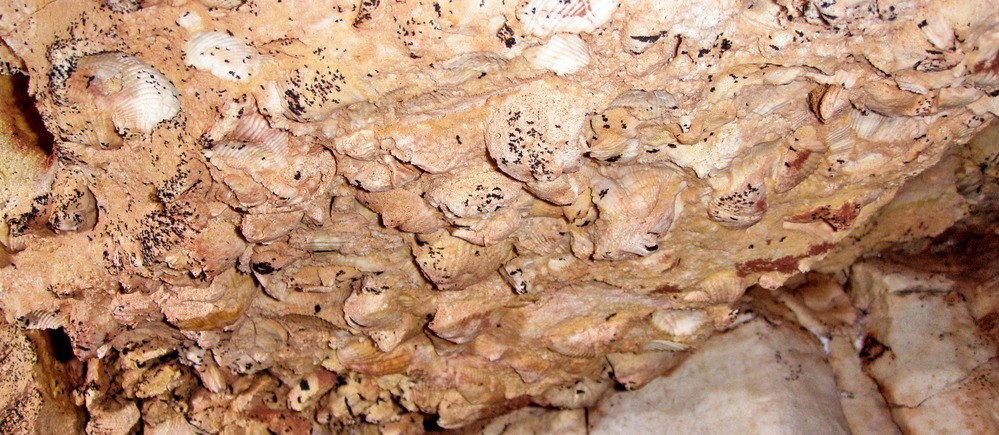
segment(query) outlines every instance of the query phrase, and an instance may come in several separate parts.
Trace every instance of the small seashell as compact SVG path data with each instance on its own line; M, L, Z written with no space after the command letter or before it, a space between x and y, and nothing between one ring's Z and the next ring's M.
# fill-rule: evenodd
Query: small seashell
M599 174L592 177L590 185L592 200L599 210L599 217L596 221L594 237L595 248L594 259L622 259L634 255L645 256L659 249L658 239L668 231L675 218L675 205L680 192L687 186L679 174L669 169L638 166L622 167L602 167Z
M655 339L650 341L641 349L644 351L673 352L681 352L689 349L691 345L667 340Z
M325 394L335 387L336 376L332 373L325 370L321 369L302 377L298 382L292 383L290 391L288 392L287 403L288 408L294 411L300 412L314 405Z
M938 14L927 14L924 19L918 26L932 45L938 49L943 50L953 50L955 42L955 34L946 17Z
M450 219L458 218L489 217L501 210L517 203L522 193L521 184L499 172L487 164L472 168L466 168L463 172L435 175L426 190L426 197L430 205L440 210Z
M246 82L259 71L260 61L255 49L241 39L223 32L212 31L210 32L201 32L193 36L185 45L185 63L198 69L206 71L223 80L239 82Z
M527 48L523 55L532 66L554 72L559 75L574 74L588 65L590 58L588 47L585 41L576 34L560 34L552 36L544 45Z
M375 159L369 160L360 160L345 156L337 155L337 175L343 175L351 185L370 192L382 192L402 187L421 176L421 171L413 166L402 162L389 155L382 155Z
M833 85L823 85L815 88L809 94L809 104L813 112L821 122L826 123L849 105L848 91L841 86Z
M506 261L511 253L511 243L507 241L485 247L475 245L441 231L432 235L418 235L412 252L418 265L424 275L440 290L458 290L478 282L497 271L502 263Z
M398 229L405 232L426 234L435 232L443 227L445 223L440 213L433 208L416 192L405 189L393 189L382 192L375 192L357 191L357 199L380 215L382 223L385 227Z
M905 117L887 117L871 112L865 112L857 110L851 110L847 115L848 124L858 138L876 142L895 142L910 141L914 138L926 133L927 127L924 123L917 119Z
M589 33L608 22L619 5L617 0L529 0L519 8L518 18L525 32L540 37L546 37L556 33Z
M660 120L672 116L672 111L676 110L678 102L672 94L665 90L655 90L651 91L637 90L629 90L617 96L609 105L607 109L618 108L624 108L628 109L630 113L638 119L645 121L652 120Z
M644 53L647 49L658 42L667 35L666 29L661 28L661 23L651 17L631 17L625 24L621 37L621 45L629 52L636 55Z
M213 278L210 285L204 288L178 286L171 289L158 303L168 322L183 330L196 331L212 330L232 325L240 319L245 311L261 291L250 275L240 273L234 267Z
M624 108L618 107L608 109L601 114L593 116L590 120L590 127L593 133L588 142L588 148L587 152L590 157L604 162L625 164L633 162L639 154L642 143L637 137L637 128L640 122L635 118Z
M574 95L564 92L553 82L535 81L504 101L493 114L486 125L486 142L489 154L503 172L520 181L553 181L564 173L574 172L581 167L583 150L579 138L584 126L585 105L578 104Z
M955 86L953 87L947 87L939 89L938 103L941 109L950 109L967 105L977 100L985 95L983 91L971 87Z
M98 205L94 194L82 179L82 176L71 176L63 178L57 178L52 189L53 194L50 200L51 212L49 219L49 226L58 233L87 231L95 227L98 217Z
M584 187L576 174L564 174L553 181L547 182L537 181L526 183L525 189L536 197L557 205L570 205L577 199Z
M652 324L659 330L665 333L673 336L686 337L693 336L703 329L703 326L707 325L709 321L707 314L703 311L697 310L661 310L654 312L651 316Z
M128 136L138 133L149 133L160 123L177 115L181 107L177 90L168 78L151 66L133 56L118 52L107 52L85 56L76 60L76 68L65 84L65 97L69 103L77 106L86 113L94 113L94 117L81 126L68 126L68 139L89 145L104 148L114 148L121 145L121 139L118 135Z
M209 8L222 9L235 9L242 5L246 0L199 0L202 4Z
M709 218L724 226L734 228L746 228L761 220L768 208L766 200L766 181L773 169L773 156L781 141L774 141L755 145L744 155L733 161L729 168L729 173L717 181L712 180L714 195L707 209Z
M399 348L389 353L381 352L368 340L358 339L335 351L341 364L347 369L374 376L380 376L405 372L409 365L411 357L407 349Z
M55 312L38 310L27 313L18 319L24 328L30 330L45 330L62 328L68 326L68 321L67 316L61 313L57 309Z
M442 73L442 82L449 84L456 84L481 77L485 74L491 74L501 70L511 62L504 57L493 52L472 52L459 55L443 63L441 67Z
M93 407L88 405L87 409L89 416L86 426L86 432L89 434L128 434L136 432L141 418L141 414L134 401L126 401L120 402L114 399L108 399Z
M826 149L824 144L820 141L814 127L806 126L795 131L792 138L784 143L784 149L775 163L774 170L775 192L780 193L786 192L799 184L815 171L822 162Z
M240 231L246 241L253 243L267 243L275 241L286 236L300 224L305 212L301 211L295 211L283 213L249 214L243 216Z
M937 111L935 96L931 94L922 95L900 89L895 83L891 82L881 81L867 84L861 88L853 91L850 95L850 100L855 107L863 111L872 111L887 116L923 116L932 114Z

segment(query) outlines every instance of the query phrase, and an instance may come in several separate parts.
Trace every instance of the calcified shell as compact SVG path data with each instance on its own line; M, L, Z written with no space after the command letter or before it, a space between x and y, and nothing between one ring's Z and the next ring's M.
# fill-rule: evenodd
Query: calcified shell
M817 87L809 93L809 103L812 110L818 119L824 123L835 117L838 113L849 105L848 91L841 86L833 85L825 85Z
M680 175L669 169L634 166L636 167L601 168L601 174L591 178L591 191L592 199L599 209L599 218L596 223L594 259L622 259L634 255L645 256L659 249L658 238L667 232L674 220L675 200L685 186Z
M536 181L527 183L525 187L528 192L541 199L557 205L568 205L573 203L578 197L584 188L579 178L576 174L565 174L551 182Z
M786 192L796 186L813 173L822 162L826 150L825 145L820 141L814 128L809 126L798 129L790 140L783 144L784 148L775 164L774 170L775 192L780 193Z
M384 375L403 372L409 366L411 355L401 349L388 353L381 352L370 342L366 340L355 340L346 346L337 350L336 354L343 366L361 373L373 375Z
M141 414L135 402L129 401L122 403L115 402L114 400L108 400L95 407L88 406L90 418L87 424L87 433L102 434L125 434L132 433L140 421Z
M53 187L52 210L48 221L51 228L58 233L69 232L87 231L94 228L98 217L98 205L93 193L80 177L69 177L69 179L57 180Z
M36 330L58 329L68 325L68 321L65 315L57 311L53 312L49 311L42 311L40 310L31 312L19 319L25 329Z
M240 82L245 82L253 76L259 68L259 60L255 49L242 40L223 32L202 32L193 36L185 46L185 59L188 64L200 70L208 71L215 76L224 80Z
M231 325L237 321L259 293L259 289L250 275L240 273L233 269L229 269L212 280L211 285L205 288L187 288L179 287L173 292L165 296L160 308L169 322L184 330L211 330Z
M438 212L428 205L418 193L404 189L394 189L383 192L358 192L357 199L380 215L382 224L387 227L413 233L433 233L443 227L444 221Z
M576 34L555 34L545 44L525 50L523 55L533 66L551 71L560 75L573 74L586 67L590 60L587 44Z
M450 218L489 217L503 208L511 206L517 202L522 193L521 184L496 171L490 166L483 165L477 168L468 168L463 173L449 174L444 174L434 177L426 191L429 203L443 212Z
M590 127L593 133L588 142L588 155L592 158L611 163L619 163L624 164L633 162L639 154L642 143L637 137L638 120L629 114L625 108L612 108L599 115L593 116L590 121Z
M607 109L618 108L624 108L628 110L631 115L641 120L661 120L672 115L672 111L677 109L678 102L675 96L665 90L655 90L651 91L637 90L629 90L618 95L610 104Z
M620 4L615 0L530 0L520 7L518 17L523 28L527 33L542 37L548 36L556 33L587 33L593 31L607 22Z
M575 172L580 167L583 149L579 141L579 134L583 127L584 109L573 96L560 91L555 82L536 81L522 89L499 106L487 124L486 139L489 154L503 172L520 181L552 181L564 173Z
M509 256L512 245L507 241L488 247L478 246L442 232L428 236L417 236L416 244L413 248L414 257L423 274L441 290L457 290L478 282L497 271L499 267Z
M856 110L852 110L846 115L850 127L859 138L875 142L888 142L911 141L915 138L926 133L926 127L920 120L906 117L887 117L871 112L863 112Z
M234 9L242 5L245 0L199 0L202 4L210 8L227 9Z
M75 72L65 81L67 99L85 110L92 110L97 115L84 130L71 137L84 139L88 145L113 147L115 140L107 130L107 121L111 124L116 132L126 136L136 133L150 133L156 125L177 115L181 108L177 90L168 78L151 66L132 56L118 52L108 52L83 57L77 60Z
M725 226L733 228L746 228L761 220L768 208L766 197L766 181L773 169L773 155L780 141L756 144L746 154L732 162L727 173L715 190L715 194L708 206L708 214L709 218Z
M705 312L694 310L664 310L653 313L651 319L654 326L661 331L674 336L691 336L701 331L703 326L707 324L710 319Z

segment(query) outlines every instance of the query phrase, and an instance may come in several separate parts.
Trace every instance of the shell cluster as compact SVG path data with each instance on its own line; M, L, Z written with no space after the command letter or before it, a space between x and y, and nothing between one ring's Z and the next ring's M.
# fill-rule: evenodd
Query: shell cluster
M92 431L125 432L140 425L165 432L334 432L371 424L392 433L434 424L451 429L526 404L583 407L616 383L631 386L652 372L609 370L606 361L654 360L683 351L734 320L733 303L753 284L772 288L841 251L853 256L885 240L930 233L920 212L906 217L909 234L868 231L902 187L992 122L999 111L999 10L975 8L973 1L915 1L898 9L875 2L810 3L709 1L524 0L445 3L363 0L316 7L302 2L207 0L196 2L67 2L30 16L33 7L0 4L0 62L30 76L29 92L54 142L51 153L17 181L0 185L0 309L33 328L63 328L88 371L78 401L91 414Z

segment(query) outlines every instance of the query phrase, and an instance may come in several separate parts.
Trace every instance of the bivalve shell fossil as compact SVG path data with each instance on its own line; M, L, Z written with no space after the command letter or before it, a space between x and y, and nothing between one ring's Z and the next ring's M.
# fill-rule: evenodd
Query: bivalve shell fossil
M534 66L554 72L559 75L564 75L576 73L588 65L590 58L588 47L585 41L576 34L555 34L544 45L527 48L522 55Z
M618 8L619 4L617 0L529 0L519 8L518 17L525 32L541 37L545 37L557 33L586 33L591 32L609 21L614 11Z
M65 99L86 113L94 113L94 117L81 126L68 126L68 138L88 145L111 149L121 144L121 138L116 135L127 136L138 133L151 133L158 123L172 118L180 112L181 106L177 90L169 79L156 69L135 57L121 52L106 52L77 58L75 70L65 83Z
M204 70L221 79L229 81L242 82L248 81L259 69L260 61L256 50L241 39L223 32L212 31L195 34L185 45L185 62L199 70Z

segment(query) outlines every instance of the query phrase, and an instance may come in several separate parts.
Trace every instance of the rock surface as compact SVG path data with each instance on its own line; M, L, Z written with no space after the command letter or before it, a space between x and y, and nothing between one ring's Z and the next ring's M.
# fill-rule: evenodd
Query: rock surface
M0 71L28 76L27 91L4 82L0 198L0 303L9 324L65 331L87 372L77 401L89 411L89 431L116 433L142 426L152 431L337 431L346 427L405 431L425 425L454 428L531 404L563 408L589 407L611 386L639 387L679 363L660 354L692 348L736 319L735 303L753 284L774 290L802 271L843 269L867 251L940 233L962 216L975 188L985 186L995 154L964 155L956 149L986 127L999 111L999 11L986 0L875 2L528 0L518 2L338 1L312 3L248 0L55 2L18 0L0 4ZM987 358L977 349L939 380L942 386ZM901 381L889 402L910 404L926 392ZM984 299L955 324L995 312Z

